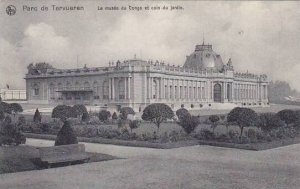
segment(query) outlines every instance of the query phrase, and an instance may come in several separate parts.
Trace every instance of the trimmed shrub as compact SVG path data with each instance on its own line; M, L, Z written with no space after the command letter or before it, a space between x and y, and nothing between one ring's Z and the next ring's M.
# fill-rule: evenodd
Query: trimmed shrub
M88 112L85 112L82 114L81 121L86 122L88 122L90 119Z
M9 105L11 109L12 113L19 114L17 113L23 112L23 109L21 105L17 103L13 103L9 104Z
M122 107L120 110L120 118L124 120L126 120L128 115L130 114L135 115L135 114L134 110L130 107Z
M116 113L115 111L112 115L112 119L115 120L119 119L118 118L117 114Z
M283 110L282 110L277 113L277 114L281 120L285 122L287 125L287 126L292 123L294 123L297 119L297 113L295 111L287 109Z
M16 144L14 145L24 144L26 141L26 137L18 130L17 129L12 123L11 118L8 116L7 115L2 125L2 127L0 135L0 146L3 144L9 145Z
M67 121L65 121L64 124L58 133L57 136L55 143L55 146L62 145L74 144L78 144L78 141L76 136L72 128L71 127L70 123Z
M42 118L40 113L38 109L39 108L37 108L33 117L33 121L37 123L41 123Z
M11 106L7 103L5 102L0 102L0 111L5 112L3 113L11 114L12 112Z
M141 122L138 120L129 120L129 127L131 131L132 134L132 130L138 128L139 127Z
M184 108L181 108L176 111L176 116L177 116L179 120L183 118L184 116L189 115L190 115L189 111L188 110Z
M0 111L0 119L1 123L5 118L5 115L3 111Z
M215 137L214 133L207 129L201 129L199 133L198 132L196 136L194 136L198 139L203 140L211 140L215 139Z
M105 122L111 117L111 113L109 111L105 110L102 110L100 111L98 116L100 121Z
M74 113L74 108L73 108L69 106L63 105L59 105L55 107L52 112L52 118L58 118L63 121L67 120L69 118L76 118L77 116L75 111Z
M156 125L157 127L157 131L159 131L160 125L160 124L168 119L172 119L174 116L174 114L172 110L168 105L161 103L155 103L147 106L144 110L142 115L142 119L146 121L150 121Z
M211 127L213 130L213 134L215 130L215 129L218 125L218 121L220 120L219 116L215 115L211 115L209 116L209 120L211 123Z
M241 131L240 133L240 137L242 136L244 127L248 127L257 126L258 122L258 116L255 112L254 110L247 108L243 108L237 107L230 111L227 117L228 122L237 124L239 127Z
M81 104L77 104L72 107L73 111L73 112L78 118L82 118L83 114L85 114L85 112L88 116L88 112L86 107L84 106L86 105Z
M274 129L279 129L277 128L284 127L285 125L285 124L280 118L277 114L268 113L264 113L259 115L259 125L258 125L261 129L261 130L265 132L269 132Z
M184 115L180 118L178 123L183 129L187 134L189 134L194 131L197 126L198 126L200 122L198 117L197 116L193 116L189 114L186 114Z

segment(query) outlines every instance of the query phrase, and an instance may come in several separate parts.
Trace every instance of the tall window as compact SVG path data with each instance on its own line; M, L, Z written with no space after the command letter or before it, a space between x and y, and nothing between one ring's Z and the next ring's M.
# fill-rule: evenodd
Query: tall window
M158 88L156 80L153 80L153 92L152 96L153 94L153 99L156 99L157 97L158 92Z
M53 83L50 83L49 88L49 93L50 99L53 99L51 100L55 99L55 87Z
M84 84L84 89L90 89L90 85L88 81L87 80Z
M119 98L120 99L125 99L125 85L124 80L120 80L118 84Z
M33 89L33 96L39 96L39 85L38 84L34 84Z
M99 89L98 82L96 81L94 81L93 86L94 99L99 99Z
M221 102L221 85L219 84L215 84L214 87L214 102Z
M109 99L109 85L108 81L104 81L103 84L103 99Z

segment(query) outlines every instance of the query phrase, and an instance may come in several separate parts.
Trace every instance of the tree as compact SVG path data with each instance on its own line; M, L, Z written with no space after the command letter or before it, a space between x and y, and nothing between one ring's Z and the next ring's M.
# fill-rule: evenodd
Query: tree
M131 134L132 132L132 130L138 128L140 125L140 121L138 120L130 120L129 122L129 126L131 130Z
M155 103L147 106L144 110L142 115L142 119L146 121L150 121L155 124L156 124L157 128L157 132L158 130L159 132L160 124L168 119L172 119L174 116L174 114L172 110L168 105L161 103Z
M277 114L268 113L264 113L259 115L259 127L260 127L262 131L266 132L270 132L271 130L279 128L284 126L285 124L280 118Z
M297 119L297 113L295 111L287 109L283 110L282 110L277 113L277 114L281 120L285 122L287 125L287 126L292 123L294 123Z
M12 112L11 106L7 103L5 102L0 102L0 111L5 112L3 113L11 114Z
M227 121L231 123L234 123L238 125L241 131L240 134L240 139L242 136L244 127L247 127L256 126L258 122L258 116L253 109L237 107L230 111L227 117Z
M135 114L134 110L130 107L122 107L120 110L120 118L124 120L126 120L128 115L130 114L135 115Z
M9 145L14 144L18 145L20 144L24 144L26 141L26 137L18 130L16 128L12 123L11 117L10 116L6 116L2 125L2 129L0 135L0 145L5 144Z
M194 131L197 126L198 126L200 122L198 117L197 116L193 116L188 113L189 114L183 114L179 120L178 124L180 125L187 134L189 134Z
M184 108L181 108L176 111L176 116L177 116L179 120L186 116L187 115L189 115L190 114L188 110Z
M220 117L216 115L210 115L209 118L210 122L212 123L211 126L213 130L213 134L215 130L215 129L218 125L218 121L220 120Z
M112 115L112 119L115 120L119 119L118 118L117 114L116 113L115 111Z
M20 112L23 112L23 109L21 105L17 103L13 103L9 104L9 105L12 111L12 113L17 114Z
M0 119L1 123L5 118L5 115L3 111L0 111Z
M107 121L111 116L111 113L109 111L105 110L102 110L100 111L98 117L99 115L99 120L103 122Z
M72 128L69 122L70 121L65 121L64 124L58 133L57 136L55 143L55 146L62 145L74 144L78 144L78 141L73 129Z
M77 117L75 111L74 113L74 109L72 107L64 105L57 105L52 111L52 118L58 118L62 120L63 121L67 120L67 119L72 117L75 118Z
M73 111L77 117L82 118L83 114L86 113L88 114L87 108L83 105L81 104L77 104L72 107Z
M42 119L41 115L38 109L39 108L37 108L33 117L33 121L36 123L41 123L41 119Z

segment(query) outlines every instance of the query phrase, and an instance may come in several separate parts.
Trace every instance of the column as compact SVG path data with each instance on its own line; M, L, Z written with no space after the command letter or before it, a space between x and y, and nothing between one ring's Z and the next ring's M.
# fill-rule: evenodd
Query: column
M153 99L153 77L151 77L150 80L150 98Z
M114 86L115 82L114 77L112 79L112 98L114 101L115 97L115 84Z
M173 96L172 96L174 100L176 95L177 97L177 93L175 96L175 91L176 93L175 89L176 83L175 85L175 80L174 78L172 83L173 85L172 89L173 87Z
M127 77L124 77L124 99L127 99Z
M131 99L131 77L128 77L128 99Z
M112 91L111 86L111 78L109 78L109 95L108 93L109 97L108 99L110 100L111 98L111 89Z

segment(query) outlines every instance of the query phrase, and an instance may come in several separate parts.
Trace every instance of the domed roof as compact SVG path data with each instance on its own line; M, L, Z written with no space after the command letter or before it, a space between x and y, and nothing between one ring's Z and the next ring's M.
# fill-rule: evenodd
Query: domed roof
M212 45L205 45L204 43L201 45L196 45L195 51L191 54L192 55L187 56L184 66L190 69L199 69L203 70L206 69L210 69L218 71L222 71L224 66L224 64L220 55L216 53L212 50Z

